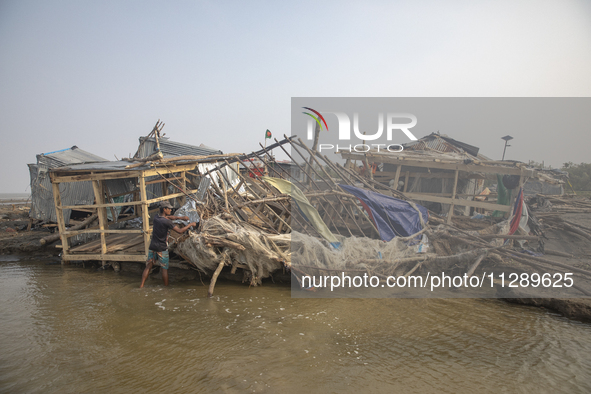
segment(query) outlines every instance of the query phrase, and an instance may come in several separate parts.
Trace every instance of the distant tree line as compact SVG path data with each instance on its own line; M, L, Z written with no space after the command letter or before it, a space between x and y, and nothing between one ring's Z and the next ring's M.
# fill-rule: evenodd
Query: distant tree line
M591 163L585 163L575 164L572 162L568 162L563 164L563 166L561 170L567 172L569 175L569 180L575 190L580 191L591 191Z

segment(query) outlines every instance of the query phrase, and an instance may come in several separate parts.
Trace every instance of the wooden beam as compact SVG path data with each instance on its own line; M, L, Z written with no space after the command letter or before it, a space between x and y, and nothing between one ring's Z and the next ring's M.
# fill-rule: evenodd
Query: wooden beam
M446 170L439 172L416 172L404 171L411 178L419 176L425 179L454 179L454 173L450 171ZM383 178L390 179L394 178L396 173L395 171L390 171L386 172L377 172L374 174L374 178L379 181ZM479 174L472 173L468 173L462 178L471 179L486 179L486 177Z
M172 173L188 171L193 171L197 167L199 163L195 163L191 164L179 165L173 166L169 164L165 167L158 167L151 169L143 171L143 176L148 177L158 175L170 174Z
M51 180L59 183L64 182L91 181L94 180L109 180L116 179L131 178L138 177L139 171L114 171L99 173L93 173L78 175L64 175L58 175L50 171L50 178Z
M178 165L169 164L165 167L159 167L151 169L143 170L110 171L102 172L90 172L82 174L68 175L68 170L56 171L50 171L50 179L54 182L60 183L67 182L87 181L98 180L107 180L138 177L141 173L146 177L163 174L168 174L177 172L190 171L194 170L197 167L198 163L194 163L190 164Z

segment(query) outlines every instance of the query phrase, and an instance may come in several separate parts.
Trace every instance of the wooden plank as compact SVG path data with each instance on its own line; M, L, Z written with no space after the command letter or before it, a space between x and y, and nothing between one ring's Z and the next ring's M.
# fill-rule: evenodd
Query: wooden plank
M410 199L422 201L438 202L440 203L451 204L452 202L456 205L462 206L466 206L478 208L483 208L489 210L496 210L504 212L509 212L512 208L509 206L496 204L478 201L459 199L452 200L451 198L441 197L424 194L416 193L404 193L405 196Z
M107 249L108 255L118 251L124 250L141 243L143 244L143 236L129 235L124 238L112 243L112 244L108 245L108 251Z
M493 166L482 164L460 164L444 163L432 161L424 161L404 158L394 155L388 156L384 155L358 154L341 152L341 157L345 159L358 160L364 160L365 156L370 163L381 163L400 164L407 166L426 168L439 169L455 170L467 172L477 172L497 174L522 175L522 170L524 171L523 175L531 177L535 175L535 171L516 167L511 167Z
M145 262L147 259L147 255L139 254L128 254L120 253L122 254L117 254L103 255L99 254L77 255L63 255L62 259L66 261L90 261L88 260L97 261L132 261Z
M142 246L140 250L141 251L143 251L143 237L139 237L139 238L132 239L127 242L128 243L116 245L112 247L109 248L109 253L117 252L123 250L128 251L133 248L134 248L139 245L141 245Z
M56 209L56 214L58 229L62 243L63 251L63 255L67 255L69 251L69 245L67 236L65 234L66 231L65 226L65 221L63 215L63 210L59 209L61 206L61 194L59 190L59 183L52 183L52 187L54 202Z
M84 253L90 251L99 250L100 248L101 242L100 237L99 239L87 242L77 246L76 246L70 249L72 254L77 253Z
M95 252L100 253L102 249L102 243L100 238L78 246L72 249L72 254L79 253L84 253ZM115 235L105 235L105 243L108 249L108 244L113 244L122 241L129 235L125 234L117 234Z

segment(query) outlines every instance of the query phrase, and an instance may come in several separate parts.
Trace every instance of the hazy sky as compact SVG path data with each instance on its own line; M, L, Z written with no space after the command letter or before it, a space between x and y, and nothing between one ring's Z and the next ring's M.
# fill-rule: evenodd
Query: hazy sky
M0 0L0 120L2 146L0 192L29 192L28 163L36 162L36 154L75 146L112 160L135 153L139 137L148 133L159 118L166 123L164 130L171 139L191 144L203 143L227 152L249 152L257 149L267 128L277 136L290 133L290 97L320 96L399 97L591 97L591 3L586 1L383 1L335 2L123 1L54 1ZM576 131L576 138L550 139L516 133L507 154L507 159L544 161L558 167L564 161L591 162L589 129ZM478 132L466 138L449 132L450 136L480 147L483 154L498 159L502 151L501 133L498 146L480 146ZM547 154L549 145L553 146L551 158Z

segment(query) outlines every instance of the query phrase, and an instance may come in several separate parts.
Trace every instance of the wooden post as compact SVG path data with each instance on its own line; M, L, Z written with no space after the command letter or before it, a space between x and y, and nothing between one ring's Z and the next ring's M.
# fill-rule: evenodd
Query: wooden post
M452 190L452 200L455 199L457 186L458 180L459 170L456 170L455 172L453 189ZM450 209L448 213L447 222L447 224L451 224L451 220L453 215L454 205L453 201L450 205Z
M148 211L149 208L147 200L146 182L143 171L139 177L139 184L141 200L142 220L142 227L143 231L144 243L145 258L148 258L150 238L149 214Z
M56 209L56 216L58 227L58 229L62 243L62 252L64 256L68 254L69 250L69 246L68 239L65 233L65 221L63 216L63 212L61 200L61 195L59 189L59 183L52 183L52 187L54 200L54 204ZM64 265L66 260L62 259L62 263Z
M187 193L186 181L187 183L186 173L187 172L183 171L180 176L181 178L181 183L183 192ZM180 205L183 206L186 202L186 196L181 196L180 199Z
M105 197L104 197L102 181L98 180L93 180L92 184L94 192L96 204L104 204ZM108 221L106 207L98 207L97 211L99 223L99 229L104 230L108 228ZM107 255L106 235L103 231L100 235L101 243L101 256ZM105 266L105 260L102 260L102 265Z

